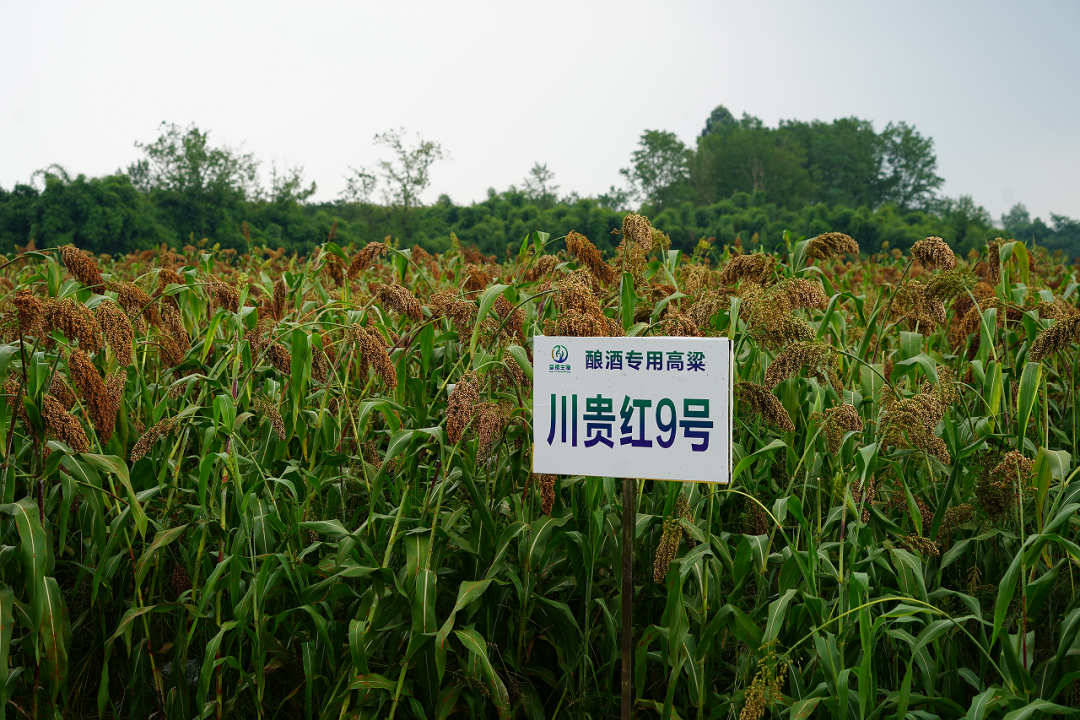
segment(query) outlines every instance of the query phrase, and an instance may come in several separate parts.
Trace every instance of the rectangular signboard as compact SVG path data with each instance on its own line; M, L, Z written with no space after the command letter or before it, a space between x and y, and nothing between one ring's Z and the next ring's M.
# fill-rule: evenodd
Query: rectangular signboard
M648 338L590 338L534 336L533 470L537 473L728 483L730 475L732 432L732 350L729 338L652 337Z

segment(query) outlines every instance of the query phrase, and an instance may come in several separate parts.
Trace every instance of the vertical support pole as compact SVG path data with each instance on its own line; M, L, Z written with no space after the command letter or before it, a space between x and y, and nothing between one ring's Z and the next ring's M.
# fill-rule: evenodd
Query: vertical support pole
M633 655L633 549L637 499L636 480L629 478L623 478L622 496L623 504L622 531L622 632L621 659L622 663L621 682L621 720L632 720L633 690L632 669Z

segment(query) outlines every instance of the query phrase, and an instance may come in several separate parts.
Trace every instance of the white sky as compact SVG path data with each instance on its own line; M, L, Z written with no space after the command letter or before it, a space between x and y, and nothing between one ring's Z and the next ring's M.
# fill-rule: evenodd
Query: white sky
M596 194L621 181L619 174L644 129L669 129L691 144L714 105L757 115L771 126L783 119L829 119L852 115L872 120L879 131L889 120L906 120L934 139L946 195L970 194L997 218L1017 200L1048 221L1050 211L1080 218L1080 1L1027 2L562 2L263 2L0 2L0 186L9 189L52 162L88 176L110 173L139 157L133 142L154 140L162 120L210 130L212 142L241 145L269 165L301 165L320 188L316 199L332 199L342 190L348 166L372 165L382 151L371 143L374 134L400 126L441 143L451 157L434 165L426 202L445 192L461 204L521 181L535 161L547 163L563 193Z

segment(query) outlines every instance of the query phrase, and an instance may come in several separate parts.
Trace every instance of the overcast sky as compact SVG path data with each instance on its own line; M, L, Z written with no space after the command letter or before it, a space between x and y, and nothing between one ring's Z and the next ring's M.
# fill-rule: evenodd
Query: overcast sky
M0 0L0 186L9 189L52 162L88 176L110 173L139 157L133 142L155 140L160 122L194 123L218 143L241 146L269 165L300 165L319 188L317 199L334 199L342 189L348 166L372 165L382 151L371 143L375 134L399 126L442 144L450 156L433 167L429 202L444 192L459 204L483 199L488 189L519 184L535 161L546 163L564 192L596 195L615 183L644 129L667 129L692 144L713 107L724 103L737 117L747 111L773 126L781 119L866 118L880 131L890 120L906 120L934 141L947 196L971 195L997 218L1017 200L1045 219L1053 212L1080 218L1080 2L674 2L402 2L23 2Z

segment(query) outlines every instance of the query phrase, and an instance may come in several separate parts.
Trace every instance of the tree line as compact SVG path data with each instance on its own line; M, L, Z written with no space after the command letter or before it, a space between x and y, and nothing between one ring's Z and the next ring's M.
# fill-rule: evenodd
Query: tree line
M305 181L302 167L270 168L268 183L261 181L258 159L243 150L211 143L208 131L163 123L156 141L136 144L142 156L128 167L103 177L74 176L56 164L37 172L29 182L0 190L0 253L34 241L39 248L72 243L91 252L118 254L166 245L206 244L243 251L254 244L303 254L325 239L334 226L337 242L362 244L387 238L406 247L417 243L435 253L449 247L451 234L487 254L503 254L536 229L562 235L573 229L585 234L601 248L613 248L624 211L641 211L671 237L674 249L692 250L700 239L712 239L718 247L738 241L774 248L786 231L801 237L834 230L857 237L863 250L904 249L929 234L943 237L962 254L999 235L1029 241L1071 256L1080 255L1080 221L1052 213L1049 223L1031 216L1020 202L996 221L969 196L942 198L933 141L904 122L890 123L878 133L869 121L846 117L830 122L782 121L774 128L747 114L738 120L722 105L711 113L692 148L668 131L645 130L621 174L626 184L591 197L561 193L548 166L536 163L519 186L489 191L486 199L463 206L442 195L430 205L422 202L433 164L447 156L441 145L395 129L374 138L390 155L372 167L350 168L345 190L332 202L313 202L317 184Z

